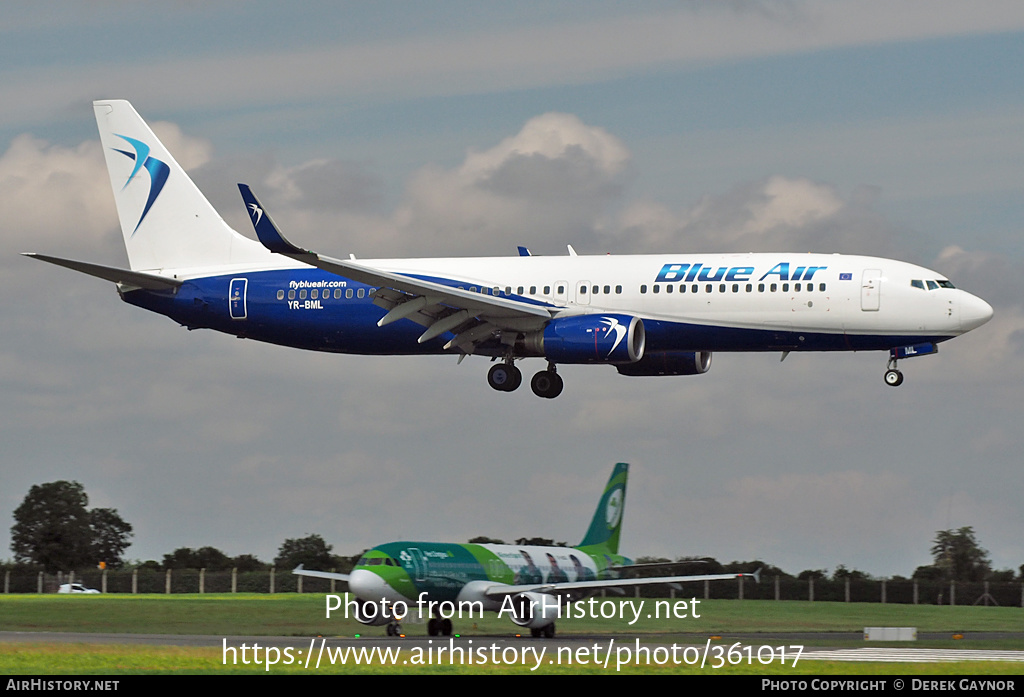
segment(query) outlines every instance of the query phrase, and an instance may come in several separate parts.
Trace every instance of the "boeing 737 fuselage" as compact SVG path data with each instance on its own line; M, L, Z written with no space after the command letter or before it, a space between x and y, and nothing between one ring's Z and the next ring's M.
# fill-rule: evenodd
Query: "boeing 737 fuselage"
M938 344L984 324L993 316L989 303L957 288L941 273L900 261L864 256L782 253L591 256L532 256L524 249L512 257L350 260L329 258L289 243L248 187L239 185L260 244L234 231L221 218L129 103L105 100L94 105L131 271L37 254L31 256L115 282L124 301L167 316L189 328L208 328L246 338L310 350L377 355L429 354L484 355L497 360L488 373L489 384L498 391L515 391L523 380L515 361L533 356L547 360L547 368L534 375L531 385L536 395L552 399L563 390L558 364L608 364L627 376L694 375L709 370L712 352L889 351L886 384L902 384L899 359L936 353Z

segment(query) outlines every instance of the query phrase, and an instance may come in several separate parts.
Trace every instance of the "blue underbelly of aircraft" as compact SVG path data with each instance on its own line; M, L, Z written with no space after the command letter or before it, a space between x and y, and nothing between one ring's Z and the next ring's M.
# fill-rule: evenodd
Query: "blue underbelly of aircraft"
M416 341L426 327L407 319L378 328L375 324L387 311L373 304L370 293L374 288L334 276L327 276L313 268L194 279L183 284L176 292L136 290L122 294L125 301L169 317L189 328L206 328L255 340L310 350L371 355L408 355L445 353L443 347L453 335L446 334L421 344ZM895 346L944 341L952 336L890 335L854 335L841 332L809 332L780 327L739 328L645 319L647 353L666 351L722 351L726 352L887 350ZM478 347L478 352L487 353L487 345Z
M646 352L673 351L711 351L734 352L783 351L845 351L888 350L893 347L930 342L938 343L954 337L946 335L859 335L840 332L811 332L781 328L743 328L644 320L646 335Z

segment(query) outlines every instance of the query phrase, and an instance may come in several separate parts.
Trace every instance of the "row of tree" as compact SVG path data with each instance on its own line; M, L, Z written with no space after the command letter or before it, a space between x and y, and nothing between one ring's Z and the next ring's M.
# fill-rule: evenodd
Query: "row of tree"
M132 538L132 526L123 520L114 509L99 508L87 509L88 497L79 482L58 481L34 486L14 513L15 525L10 529L15 563L39 566L49 573L63 572L90 567L120 568L126 565L123 555ZM300 564L311 569L335 569L341 572L349 572L360 556L346 557L332 554L332 548L320 535L312 534L303 538L285 539L271 565L249 554L230 557L214 547L180 548L163 556L162 562L153 560L129 565L137 568L157 570L190 569L257 571L269 568L290 569ZM987 550L982 548L971 526L955 530L938 531L930 549L935 563L915 569L912 578L923 580L953 580L967 582L1024 580L1024 564L1016 576L1012 570L993 571ZM759 565L764 575L794 578L830 578L827 570L804 570L795 577L774 566L759 561L722 564L712 558L683 557L674 561L664 558L646 558L637 561L681 568L692 567L695 573L725 573L751 571ZM831 579L868 580L869 574L840 565L832 572ZM547 538L521 538L514 541L518 545L567 545ZM481 536L468 542L504 544L502 540ZM663 569L652 569L651 574L663 574Z

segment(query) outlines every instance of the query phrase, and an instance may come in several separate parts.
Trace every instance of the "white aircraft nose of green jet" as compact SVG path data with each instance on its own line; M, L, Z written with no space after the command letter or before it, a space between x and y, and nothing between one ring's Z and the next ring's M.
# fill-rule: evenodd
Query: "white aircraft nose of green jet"
M409 602L406 598L393 588L378 574L372 571L364 569L356 569L349 576L349 587L351 592L360 599L376 603L382 599L392 603L400 601Z

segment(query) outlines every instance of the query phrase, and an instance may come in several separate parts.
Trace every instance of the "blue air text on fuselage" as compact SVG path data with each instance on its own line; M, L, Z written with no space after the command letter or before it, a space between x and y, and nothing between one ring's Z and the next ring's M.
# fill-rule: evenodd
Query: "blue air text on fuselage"
M654 282L665 283L703 281L749 281L756 272L755 267L749 266L720 267L705 266L701 263L667 263L662 267ZM758 282L774 275L781 281L810 281L816 272L826 270L828 266L796 266L790 274L790 262L780 262L758 278Z

